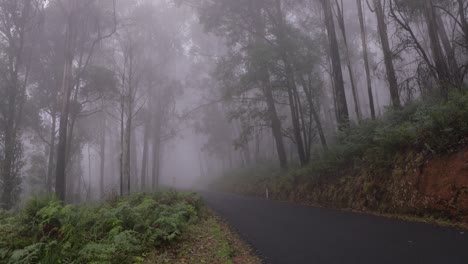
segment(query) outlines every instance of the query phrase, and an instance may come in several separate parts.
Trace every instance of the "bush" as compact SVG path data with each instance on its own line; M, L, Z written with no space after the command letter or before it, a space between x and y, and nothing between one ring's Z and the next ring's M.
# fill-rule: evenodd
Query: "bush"
M118 198L109 203L94 205L64 205L59 201L51 197L31 199L20 212L15 214L2 212L0 216L0 263L135 263L142 262L144 253L154 247L166 245L177 239L190 223L197 220L201 207L201 200L197 195L191 194L171 192L161 192L153 195L137 194L124 198Z
M265 185L279 193L275 197L285 197L298 185L310 185L336 182L340 177L352 176L353 172L364 166L373 170L390 171L399 152L403 154L409 150L434 155L443 154L466 144L468 135L468 94L453 93L447 102L429 101L416 101L400 109L388 109L383 117L375 121L369 120L353 126L339 133L337 141L334 145L329 146L329 150L311 161L306 167L292 170L286 173L282 173L275 169L254 168L232 171L214 182L215 186L225 191L231 191L251 195L264 195Z

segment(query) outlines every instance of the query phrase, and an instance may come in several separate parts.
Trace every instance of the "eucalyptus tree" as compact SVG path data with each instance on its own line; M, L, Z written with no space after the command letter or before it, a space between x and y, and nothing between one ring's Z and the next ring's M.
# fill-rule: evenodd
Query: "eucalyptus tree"
M321 0L322 6L329 44L329 51L333 69L333 77L335 89L335 96L337 111L337 117L339 124L340 128L346 128L349 124L349 115L348 108L344 86L343 74L342 73L340 54L338 42L336 34L335 24L333 16L332 7L330 1L325 0Z
M366 27L364 19L364 14L362 5L362 0L356 0L357 7L361 34L362 48L363 57L366 75L367 88L368 92L369 104L371 116L372 119L375 119L376 117L374 102L374 97L372 89L372 81L371 77L368 51L367 34Z
M360 108L360 101L359 96L357 90L352 63L351 61L348 40L344 15L344 8L343 1L341 1L341 5L337 0L335 0L336 12L337 19L338 23L342 36L343 40L345 57L346 63L348 70L349 78L352 90L353 100L354 101L355 113L359 122L362 120L362 114Z
M115 10L115 0L109 1L102 1L90 0L86 1L70 0L56 0L61 9L65 20L64 51L64 61L60 93L59 92L60 110L59 139L57 149L57 153L55 191L60 199L65 200L66 196L66 167L68 158L67 153L67 149L71 149L69 133L73 131L72 126L69 130L70 104L72 97L75 102L81 87L81 79L94 54L95 49L102 40L108 38L115 32L117 25ZM111 9L111 26L108 25L109 19L106 15L110 12L100 12L104 9Z
M203 1L199 6L200 22L204 25L206 30L226 39L234 63L232 70L234 75L240 75L245 81L245 94L254 90L260 91L265 102L270 125L275 141L280 166L284 169L288 167L288 163L283 136L283 126L278 112L273 90L271 61L268 54L271 53L270 38L265 19L267 15L266 11L263 7L269 3L262 1L230 1L220 0L215 2ZM240 61L235 58L242 58Z
M464 34L463 25L462 21L467 19L459 19L463 16L466 5L462 4L462 11L459 10L460 4L453 1L440 0L438 1L399 1L395 0L390 2L390 15L398 26L397 31L401 35L402 44L408 48L413 48L429 70L430 75L438 84L440 93L443 98L447 98L450 87L455 87L461 89L467 72L466 55L466 48L463 44ZM425 25L421 30L419 24ZM425 35L420 35L420 31L424 32Z
M386 14L384 6L381 0L373 0L374 10L371 10L376 14L378 29L378 33L380 38L380 42L384 56L384 60L386 69L387 78L392 104L395 107L401 107L400 95L399 93L398 82L395 71L393 60L394 57L391 49L388 34L388 29L386 19Z
M0 148L0 166L1 164L0 172L2 188L1 200L2 208L9 209L15 204L16 197L21 179L20 173L23 164L22 157L22 147L21 136L23 113L23 107L28 99L26 92L28 82L32 48L33 42L31 38L34 30L36 30L39 23L40 14L44 5L44 1L36 0L5 0L0 2L0 39L1 81L2 85L1 94L2 99L0 110L0 116L1 128L0 137L1 141Z
M120 193L128 193L139 188L143 190L159 187L162 151L164 142L173 138L176 133L176 119L175 100L181 92L182 85L177 79L181 78L177 70L178 62L183 60L183 51L182 44L184 21L181 17L182 12L166 1L122 1L118 9L119 19L122 23L111 43L118 43L114 48L113 57L114 71L118 79L118 96L117 101L118 121L120 125L120 168ZM143 148L141 154L141 163L138 165L137 152L138 143L136 139L141 125L143 129Z

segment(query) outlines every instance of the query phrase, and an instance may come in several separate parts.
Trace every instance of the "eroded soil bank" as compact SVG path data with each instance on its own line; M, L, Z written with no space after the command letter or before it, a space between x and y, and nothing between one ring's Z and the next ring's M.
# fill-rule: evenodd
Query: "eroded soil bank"
M358 210L421 216L426 217L447 219L451 221L468 223L468 145L448 154L435 156L419 153L407 153L403 155L398 155L395 159L393 168L385 171L367 166L363 166L358 169L352 169L342 172L347 176L339 177L336 181L325 183L295 182L293 189L289 194L289 199L298 202Z

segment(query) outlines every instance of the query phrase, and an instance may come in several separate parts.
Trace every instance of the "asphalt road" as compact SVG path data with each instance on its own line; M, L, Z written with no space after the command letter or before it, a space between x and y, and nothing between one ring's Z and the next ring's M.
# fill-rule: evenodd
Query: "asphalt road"
M382 263L401 264L409 263L414 264L468 264L468 233L455 229L435 226L419 223L413 223L369 215L296 205L289 203L242 197L236 195L202 192L206 204L222 217L249 243L254 247L267 263L278 264L333 264L337 263L378 264Z

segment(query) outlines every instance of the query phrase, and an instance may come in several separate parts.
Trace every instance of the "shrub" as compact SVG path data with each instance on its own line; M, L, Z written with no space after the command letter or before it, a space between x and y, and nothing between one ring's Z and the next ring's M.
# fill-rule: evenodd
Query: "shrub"
M352 176L352 172L364 166L371 169L380 171L391 170L398 153L404 153L409 150L428 153L435 155L442 154L467 143L468 131L468 94L455 93L450 94L450 98L446 103L434 100L418 101L411 103L400 109L389 108L382 118L374 121L369 120L353 126L339 133L336 143L330 146L328 151L316 158L303 168L293 169L286 173L280 173L276 168L252 168L227 172L224 176L214 182L215 186L225 191L231 191L251 195L264 195L265 186L270 186L273 191L284 192L275 196L280 197L287 196L297 184L317 184L335 182L341 177Z
M0 263L136 263L142 261L142 254L156 246L161 246L175 241L187 227L189 223L197 220L201 205L198 195L172 192L162 192L153 195L137 194L124 198L117 198L110 203L81 205L64 205L59 201L51 197L31 199L20 212L15 214L3 212L0 216Z

